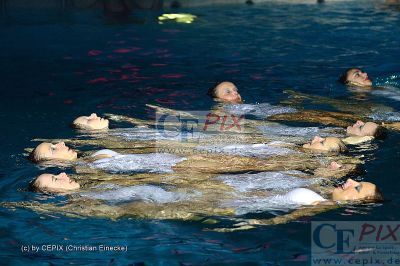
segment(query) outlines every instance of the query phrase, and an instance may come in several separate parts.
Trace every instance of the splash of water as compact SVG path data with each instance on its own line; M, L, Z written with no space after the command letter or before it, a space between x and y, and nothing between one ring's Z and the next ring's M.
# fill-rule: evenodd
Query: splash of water
M312 202L325 200L321 196L310 190L301 188L320 182L320 178L304 178L305 174L299 171L286 171L282 172L263 172L255 174L229 175L223 175L216 178L235 189L235 199L223 202L222 206L230 207L235 209L237 214L242 215L242 214L258 212L276 210L287 210L296 208L302 205L311 204ZM264 196L254 195L248 195L249 193L259 191L269 191L268 195Z
M80 196L88 198L95 199L104 200L113 203L128 201L133 201L138 200L146 202L158 203L159 204L171 203L179 201L185 201L197 196L201 195L201 193L196 191L192 192L178 192L168 191L160 187L152 185L137 185L139 186L119 187L114 187L108 190L100 192L86 192L80 193Z
M259 104L227 104L223 106L224 110L230 113L238 116L245 115L252 115L261 118L265 118L274 115L286 113L294 113L298 111L294 108L290 107L278 106L274 106L268 103L261 103Z
M112 173L137 173L141 172L156 173L168 173L173 172L172 167L178 163L187 159L175 155L164 153L153 153L151 154L137 154L117 155L113 157L109 158L100 159L88 164L90 168L100 169L107 172Z
M210 153L223 153L241 156L251 157L255 157L264 158L276 155L285 155L297 153L297 152L291 149L276 146L270 143L271 144L243 144L225 145L227 146L221 145L214 145L200 146L195 149L202 151L206 151Z

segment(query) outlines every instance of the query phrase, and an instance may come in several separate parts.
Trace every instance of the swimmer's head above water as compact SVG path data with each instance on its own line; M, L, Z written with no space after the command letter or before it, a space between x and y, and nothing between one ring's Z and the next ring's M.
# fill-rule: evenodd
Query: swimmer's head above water
M76 190L80 188L80 185L76 182L72 180L68 177L66 173L63 172L58 175L48 174L43 174L34 179L30 184L31 189L35 191L42 192L58 193L62 193L71 191Z
M215 99L215 100L227 103L242 103L241 95L238 93L238 89L237 88L232 82L224 81L209 89L208 91L208 95Z
M347 151L347 147L345 145L339 138L333 137L329 137L323 138L319 136L315 136L313 140L309 143L304 144L303 147L304 148L318 151L337 152L343 152Z
M351 85L359 87L368 87L372 86L372 82L369 78L367 73L362 71L361 69L355 68L350 68L345 71L340 77L338 81L346 85Z
M359 201L361 200L378 202L376 201L383 201L383 195L375 184L368 182L358 182L352 179L348 179L342 186L335 188L332 192L332 200L337 201Z
M109 125L109 121L106 119L98 117L96 113L93 113L89 116L81 116L75 119L72 124L73 127L78 129L89 130L99 130L108 129Z
M333 189L331 193L331 200L337 202L360 201L379 202L384 200L382 193L380 191L375 184L368 182L358 182L351 179L347 179L345 183L339 187ZM298 204L305 205L331 204L332 202L325 199L318 194L313 191L309 189L303 188L296 188L284 195L285 198L290 201Z
M376 123L372 122L364 122L359 120L354 124L352 126L348 126L346 131L348 135L355 136L362 136L360 137L367 136L371 136L377 138L383 138L385 134L385 129L381 126Z
M45 142L39 144L32 152L30 155L30 159L35 162L51 161L55 160L68 161L73 161L77 159L77 152L73 150L66 146L64 142L60 142L56 144L49 143Z

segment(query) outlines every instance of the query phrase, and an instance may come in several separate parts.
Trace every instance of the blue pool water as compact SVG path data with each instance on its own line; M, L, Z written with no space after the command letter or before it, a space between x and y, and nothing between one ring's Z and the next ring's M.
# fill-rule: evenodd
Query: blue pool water
M76 134L68 125L77 116L90 113L114 113L152 119L154 114L144 104L149 103L185 110L206 110L214 104L204 94L215 81L228 80L235 82L247 103L276 103L286 98L285 89L352 100L353 94L337 83L336 79L345 68L355 66L364 68L381 86L390 81L396 93L399 82L400 62L400 13L398 7L388 6L379 1L349 1L322 4L302 4L268 3L250 6L240 5L179 10L197 15L198 19L191 24L179 24L172 22L157 24L158 12L135 12L126 19L106 18L99 10L68 10L56 15L48 10L32 10L27 14L17 9L8 9L0 20L0 119L1 123L0 146L0 201L31 201L42 197L34 193L25 191L29 181L43 171L29 162L24 154L24 148L35 146L30 140L36 138L59 138L72 137ZM252 230L225 234L206 231L207 225L197 222L122 219L115 221L104 219L78 219L56 215L43 215L24 209L11 210L0 208L1 265L65 265L69 264L114 265L138 265L142 262L151 265L189 265L225 263L243 265L310 265L310 218L283 225L260 227ZM391 131L386 141L377 142L379 149L368 153L368 162L363 166L365 173L359 178L377 183L388 200L384 204L341 208L315 216L311 220L399 220L399 182L400 134ZM21 252L21 245L36 244L64 244L77 244L127 245L130 251L124 253L102 252L47 252L28 254ZM366 101L385 104L399 110L400 102L392 98L371 94ZM260 213L258 217L271 217L269 213Z

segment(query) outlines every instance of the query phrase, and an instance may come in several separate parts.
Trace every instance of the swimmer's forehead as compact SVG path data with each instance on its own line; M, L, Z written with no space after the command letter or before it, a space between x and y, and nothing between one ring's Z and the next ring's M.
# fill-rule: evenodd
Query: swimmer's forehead
M374 188L377 186L375 184L368 182L358 182L365 188Z
M218 84L216 88L217 90L222 89L226 89L228 88L233 89L237 89L235 85L231 82L223 82L219 84Z
M52 174L43 174L39 176L38 176L35 182L35 183L39 183L40 186L42 184L48 182L52 180L53 176Z
M362 72L362 70L357 68L352 68L354 69L350 69L348 72L348 75L350 75L354 74L358 72Z
M74 120L74 123L80 123L78 124L87 123L89 119L89 118L88 116L81 116L77 118Z
M364 126L365 127L378 127L378 124L377 124L373 122L366 122Z
M40 144L39 144L36 149L38 151L46 151L50 149L52 145L53 144L45 142Z

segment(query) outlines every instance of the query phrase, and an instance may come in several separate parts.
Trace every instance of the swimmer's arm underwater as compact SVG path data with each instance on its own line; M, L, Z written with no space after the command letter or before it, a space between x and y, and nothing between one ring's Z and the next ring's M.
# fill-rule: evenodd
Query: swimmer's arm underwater
M333 112L323 111L307 110L303 110L296 113L279 114L271 116L267 119L271 121L289 121L311 123L315 123L327 126L331 126L346 127L354 121L361 120L363 119L358 116L346 113Z
M336 99L329 97L316 95L306 94L298 92L291 90L286 90L283 92L289 95L289 99L281 102L285 104L295 105L300 106L304 100L308 100L314 104L323 104L331 106L342 112L349 112L356 115L363 116L371 114L374 109L377 109L391 111L392 109L387 106L376 104L372 104L358 101L348 102L350 100Z
M192 114L189 112L178 110L176 110L159 106L150 104L146 104L146 106L150 108L155 110L157 113L162 114L167 114L182 117L195 118L199 118L193 114Z
M101 202L103 201L84 198L78 198L62 206L50 203L28 202L9 202L1 203L0 206L11 209L20 208L24 208L32 210L39 213L51 215L58 214L76 218L83 218L92 217L105 218L114 220L125 217L154 219L169 220L202 220L211 215L233 215L233 210L228 208L215 208L211 206L197 205L192 202L178 203L174 203L169 206L162 204L155 204L143 202L134 202L121 205L108 205ZM207 224L210 219L204 220Z
M156 122L155 121L145 120L140 119L126 116L122 115L119 115L107 113L103 115L105 115L108 119L117 122L125 122L131 124L135 126L140 126L144 127L155 126L156 124Z
M330 201L320 202L314 206L307 207L293 211L293 212L283 215L268 219L247 219L241 222L235 224L234 227L228 228L224 228L208 229L212 231L223 232L230 232L246 230L253 229L258 226L267 225L273 225L284 224L288 223L292 221L314 216L320 213L329 211L338 208L338 205Z
M103 115L105 115L108 119L117 122L123 122L128 123L136 127L150 128L154 128L158 126L160 126L160 122L156 120L147 120L139 119L134 117L130 117L122 115L117 115L108 113ZM162 121L162 126L165 127L170 127L179 128L182 126L181 122Z

